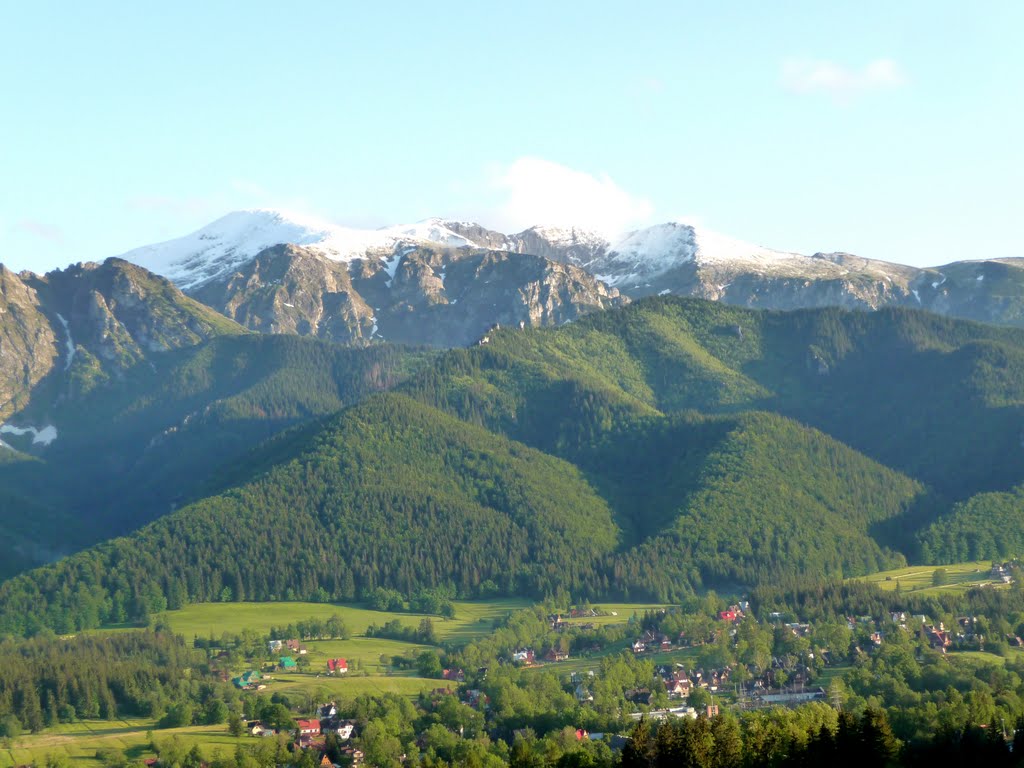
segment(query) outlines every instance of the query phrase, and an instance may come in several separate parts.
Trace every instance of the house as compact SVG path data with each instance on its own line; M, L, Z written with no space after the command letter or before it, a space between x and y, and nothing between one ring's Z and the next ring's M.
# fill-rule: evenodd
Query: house
M296 730L300 736L309 735L319 735L321 731L320 721L313 719L300 719L296 721Z
M631 650L636 654L642 653L646 651L646 644L642 640L638 639L631 644Z
M281 650L284 641L273 639L268 642L268 648L270 653L276 653Z
M290 639L285 642L285 645L292 651L301 655L306 654L307 652L307 647L298 640Z
M444 669L442 675L442 679L457 682L463 682L465 679L465 675L463 669L456 669Z
M337 717L337 708L334 702L320 706L320 716L321 720L330 719Z
M360 750L349 747L341 750L342 756L349 759L351 762L352 768L358 768L362 763L365 756L363 752Z
M927 639L931 648L942 651L944 654L947 649L952 643L948 633L943 629L936 629L932 626L927 633Z
M235 678L232 681L235 686L240 689L248 689L257 686L261 678L259 671L250 670Z
M289 671L293 671L297 669L297 664L293 657L288 656L284 656L279 658L279 665L282 670Z
M569 658L568 653L561 651L554 647L552 647L543 657L545 661L552 662L558 662L563 661Z
M329 732L332 733L341 741L345 741L352 737L354 730L354 723L347 721L341 721L333 724L330 728Z
M593 696L583 684L579 684L575 690L575 697L579 703L591 703L595 700Z
M466 690L464 696L466 704L474 709L481 710L488 708L490 701L488 697L481 690L475 689Z
M266 727L259 721L250 721L247 725L247 729L251 736L256 737L267 737L276 735L274 729Z
M743 614L737 607L732 607L719 613L719 619L723 621L734 622L742 618Z
M516 650L512 655L512 659L514 663L531 664L535 662L535 652L531 649Z
M335 659L328 659L327 664L328 674L346 674L348 670L347 660L343 658L337 658Z
M646 705L650 704L652 694L650 690L645 688L627 690L624 694L624 698L628 701L638 704Z
M682 672L676 672L673 676L671 682L666 684L669 695L684 697L689 695L692 690L692 683L688 676Z
M325 739L318 735L314 734L303 734L298 736L294 746L301 750L318 750L322 751L326 745Z

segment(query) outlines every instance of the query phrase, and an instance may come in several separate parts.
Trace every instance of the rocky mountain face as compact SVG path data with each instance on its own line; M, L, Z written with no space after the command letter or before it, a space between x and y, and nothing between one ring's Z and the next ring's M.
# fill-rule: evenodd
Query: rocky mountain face
M23 406L31 390L57 365L60 355L58 344L60 325L56 316L48 317L37 292L18 275L0 265L0 418Z
M536 227L508 235L471 222L435 219L377 230L357 230L278 211L236 211L185 237L124 253L117 268L82 266L40 277L0 273L4 308L11 320L0 333L0 354L11 358L0 377L0 403L9 403L62 361L90 362L96 370L115 370L157 349L177 347L204 337L215 320L194 304L177 321L168 306L184 307L180 297L168 298L172 283L197 301L249 329L263 333L287 333L358 344L381 340L446 347L473 344L493 325L551 326L650 295L694 296L752 308L791 309L831 306L870 310L900 305L983 321L1024 326L1024 260L961 262L935 268L917 268L838 253L797 254L742 242L678 221L641 229L614 240L578 228ZM141 292L128 264L137 264L169 279ZM29 346L47 354L28 356Z
M272 333L294 333L350 343L384 340L444 347L472 345L494 324L534 326L560 325L590 311L621 305L627 300L581 269L533 255L463 246L459 248L413 244L397 248L384 259L365 256L346 262L335 261L316 248L282 244L265 249L241 267L190 290L191 296L253 330Z
M808 255L779 251L746 243L676 221L636 231L614 242L593 233L571 228L535 227L513 235L503 235L475 225L447 222L447 227L467 239L499 249L536 255L581 268L632 299L669 294L702 298L745 307L782 310L834 306L870 310L888 306L902 306L991 323L1024 326L1024 260L1015 258L957 262L939 267L921 268L864 258L841 252Z
M80 264L39 276L29 273L15 274L0 266L0 415L0 419L28 408L31 415L44 416L56 399L86 391L102 380L115 376L154 353L193 345L218 334L245 332L242 328L198 302L187 297L169 281L123 260L109 259L102 264ZM22 427L7 425L8 437Z

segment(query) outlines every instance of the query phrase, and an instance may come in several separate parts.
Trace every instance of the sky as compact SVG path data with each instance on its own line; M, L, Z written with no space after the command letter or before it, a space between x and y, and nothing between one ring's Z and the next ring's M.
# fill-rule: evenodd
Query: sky
M754 243L797 252L838 251L923 266L965 259L1024 257L1024 83L1024 2L1001 2L689 2L356 2L55 2L0 3L0 263L39 272L187 234L234 209L280 207L348 225L377 227L442 215L514 232L536 224L573 224L612 233L678 218Z

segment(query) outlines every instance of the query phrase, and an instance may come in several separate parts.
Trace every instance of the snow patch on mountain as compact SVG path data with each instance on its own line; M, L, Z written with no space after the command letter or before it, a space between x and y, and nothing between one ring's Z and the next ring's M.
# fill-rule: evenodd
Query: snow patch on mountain
M598 233L574 227L537 226L509 236L471 223L432 218L416 223L371 230L351 229L303 215L272 210L258 209L234 212L185 237L129 251L121 257L171 279L182 289L190 290L237 270L266 248L285 243L311 248L336 261L347 262L357 259L376 259L386 274L386 285L391 286L401 257L418 247L464 248L472 247L528 253L581 267L609 285L624 289L640 289L670 271L689 264L711 270L727 283L731 274L742 271L768 276L843 279L854 260L858 269L885 279L890 266L841 254L816 254L812 256L776 250L748 243L677 220L633 231L611 242Z
M291 244L311 248L334 260L344 262L366 257L389 258L398 245L405 243L421 244L430 243L452 247L468 245L470 241L445 227L440 219L376 230L366 230L349 228L304 215L264 209L235 211L184 237L140 248L124 253L120 257L170 279L184 290L192 289L241 267L266 248L281 244Z
M71 366L75 357L76 349L73 339L71 335L68 321L58 312L57 317L66 335L65 345L67 351L64 370L68 370Z
M39 429L32 427L18 427L8 424L4 424L0 426L0 434L12 434L18 436L29 434L33 435L32 444L41 444L47 446L57 438L58 434L56 427L49 425Z
M606 255L595 260L594 267L599 279L618 287L638 286L642 281L649 280L687 263L712 266L735 266L759 272L808 271L812 274L834 270L837 265L800 254L779 251L748 243L702 228L681 222L668 222L632 232L608 247Z

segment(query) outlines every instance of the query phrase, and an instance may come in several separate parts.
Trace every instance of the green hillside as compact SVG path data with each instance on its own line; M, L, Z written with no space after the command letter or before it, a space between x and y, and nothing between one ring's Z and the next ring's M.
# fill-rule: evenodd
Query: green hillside
M949 514L940 518L918 533L919 556L923 562L952 563L967 559L976 560L1003 560L1024 555L1024 486L1019 486L1008 492L995 492L980 494L955 506Z
M841 575L904 562L869 537L871 523L900 513L921 487L812 430L771 414L673 421L668 440L690 448L654 465L647 481L649 503L626 504L631 465L606 473L604 484L591 483L578 467L396 394L378 395L326 422L316 435L302 429L279 439L279 451L290 443L296 457L235 490L198 502L140 531L0 585L0 631L24 633L41 623L63 631L134 619L191 601L308 599L349 600L381 585L407 594L441 584L466 597L491 593L540 596L560 589L590 597L626 595L665 599L687 594L701 586L733 580L782 579L808 572Z
M1006 489L1021 481L1019 424L1024 418L1024 331L947 318L911 310L890 309L871 313L829 309L792 312L762 312L695 300L665 297L641 301L620 311L593 314L565 328L528 332L501 330L487 347L450 353L411 386L416 396L540 448L568 456L603 432L646 415L692 410L708 413L734 413L747 410L773 411L818 428L881 463L914 477L955 501L986 490Z
M147 435L168 411L167 447L151 445L133 460L152 479L123 505L119 525L159 517L140 498L203 468L205 497L137 533L0 585L0 630L23 632L41 623L63 630L134 619L169 607L206 600L352 599L380 585L408 594L442 585L463 598L494 594L540 596L562 588L580 597L671 600L708 587L730 590L815 576L846 577L901 565L920 553L930 525L949 526L968 513L952 505L981 493L1002 493L1024 480L1017 456L1024 390L1024 332L902 310L761 312L694 300L659 298L586 318L558 329L495 331L488 344L430 359L387 347L356 351L280 337L221 339L177 360L150 389L139 387L119 417L121 400L112 390L80 419L82 436L110 421L108 455L126 442L114 433ZM391 389L327 418L323 415L361 400L376 389Z
M17 527L25 517L51 521L39 527L39 553L67 553L111 536L127 533L189 501L250 477L256 466L246 456L264 440L295 425L329 415L371 393L395 386L429 356L391 345L354 349L296 336L220 336L203 345L156 355L126 371L120 379L58 405L52 418L61 427L59 436L40 458L16 464L0 462L0 485L12 500L0 508L0 522ZM39 556L17 559L0 558L0 576L13 574L23 566L40 562ZM74 526L76 520L89 521L87 526ZM10 549L9 542L0 544L0 552Z

